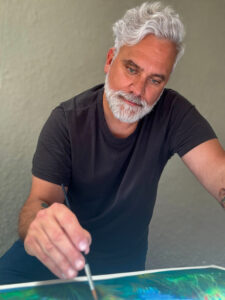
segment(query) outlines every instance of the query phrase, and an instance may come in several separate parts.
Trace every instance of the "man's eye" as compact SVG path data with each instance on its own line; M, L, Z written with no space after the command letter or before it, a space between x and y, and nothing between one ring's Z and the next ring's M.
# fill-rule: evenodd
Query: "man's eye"
M153 79L151 79L151 83L155 85L159 85L161 82L161 81Z
M134 68L130 67L126 67L128 72L131 74L136 74L136 70Z

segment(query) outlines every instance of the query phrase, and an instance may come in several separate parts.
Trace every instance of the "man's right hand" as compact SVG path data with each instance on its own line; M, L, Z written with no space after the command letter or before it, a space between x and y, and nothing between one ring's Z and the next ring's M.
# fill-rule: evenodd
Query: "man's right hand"
M33 178L31 193L20 214L20 223L21 233L27 225L26 233L24 239L24 245L26 252L30 255L35 256L53 273L60 278L67 279L75 277L79 271L85 266L85 260L81 252L88 253L90 249L91 240L91 236L79 223L74 213L63 204L64 197L60 187L36 178ZM47 197L49 201L43 201L47 203L51 206L40 210L41 199L46 199ZM28 215L29 211L33 211L37 210L37 211L33 219ZM56 202L53 202L52 197L60 195ZM25 221L30 217L31 219L30 223L25 224ZM39 210L36 206L39 201ZM41 197L36 193L41 194ZM40 193L36 191L42 191Z

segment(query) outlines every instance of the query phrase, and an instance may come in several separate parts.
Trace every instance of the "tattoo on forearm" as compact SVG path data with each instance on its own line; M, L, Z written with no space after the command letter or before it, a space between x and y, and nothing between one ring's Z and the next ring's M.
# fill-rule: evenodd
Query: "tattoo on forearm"
M221 204L225 209L225 196L222 200L221 198Z
M44 202L41 203L42 208L47 208L48 206L48 204Z

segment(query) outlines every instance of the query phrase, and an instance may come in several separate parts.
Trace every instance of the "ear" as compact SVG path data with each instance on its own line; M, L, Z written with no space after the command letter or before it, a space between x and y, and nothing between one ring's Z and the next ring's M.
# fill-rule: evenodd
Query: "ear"
M114 57L115 52L115 48L110 48L107 54L106 61L104 67L104 72L107 73L108 73L109 70L113 59Z

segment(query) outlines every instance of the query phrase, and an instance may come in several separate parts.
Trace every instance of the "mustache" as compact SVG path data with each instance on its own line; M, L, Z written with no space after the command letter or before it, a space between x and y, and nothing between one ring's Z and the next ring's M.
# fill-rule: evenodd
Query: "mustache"
M143 106L147 103L146 102L142 97L133 95L134 94L127 93L123 91L118 91L114 92L114 95L118 97L122 97L128 100L129 101L139 105Z

